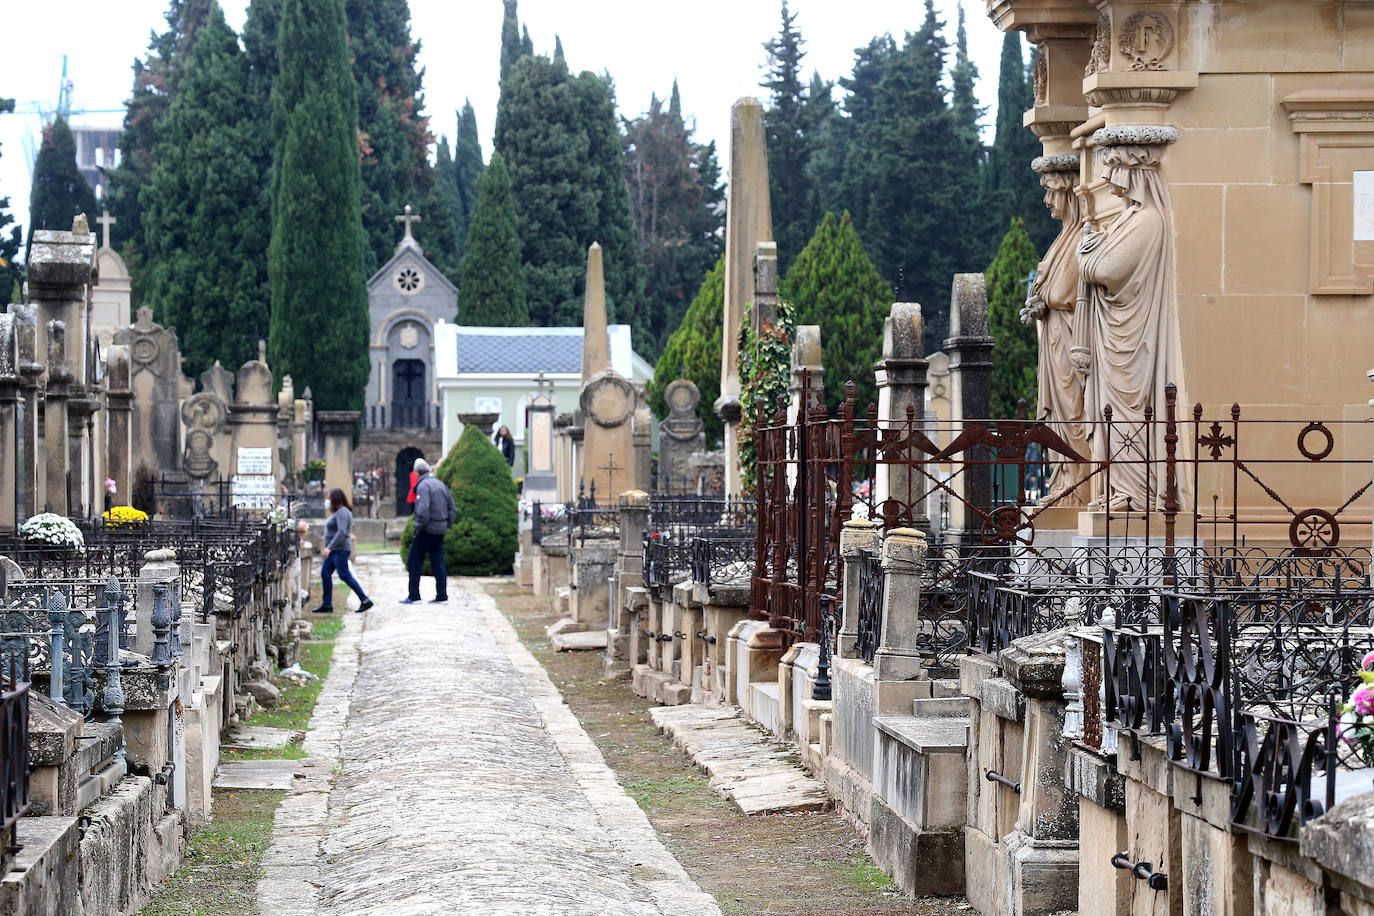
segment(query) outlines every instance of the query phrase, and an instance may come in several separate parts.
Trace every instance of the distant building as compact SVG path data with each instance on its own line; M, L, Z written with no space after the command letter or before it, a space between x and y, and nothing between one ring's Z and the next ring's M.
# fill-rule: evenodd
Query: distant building
M583 328L474 327L442 325L435 329L435 362L443 422L442 449L445 454L462 432L460 413L493 413L499 416L492 429L509 426L518 447L513 472L519 478L526 472L526 407L535 393L540 372L552 387L556 414L571 413L577 408L580 393ZM653 366L633 351L629 325L610 325L608 329L612 367L636 386L646 384L653 376Z
M75 143L78 169L93 189L98 200L103 200L107 189L106 170L112 169L119 163L118 139L122 132L120 127L100 127L71 125L71 130Z

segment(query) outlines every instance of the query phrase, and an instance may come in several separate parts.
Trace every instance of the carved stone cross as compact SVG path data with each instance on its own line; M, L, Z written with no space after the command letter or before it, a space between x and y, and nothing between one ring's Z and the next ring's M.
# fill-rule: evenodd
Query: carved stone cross
M106 248L110 247L110 227L117 222L116 218L110 215L108 211L102 211L101 216L95 221L101 225L102 235L102 247Z
M404 208L403 214L394 217L395 221L403 223L404 227L404 239L413 239L412 230L412 223L419 222L422 218L417 214L412 214L412 207L408 203Z

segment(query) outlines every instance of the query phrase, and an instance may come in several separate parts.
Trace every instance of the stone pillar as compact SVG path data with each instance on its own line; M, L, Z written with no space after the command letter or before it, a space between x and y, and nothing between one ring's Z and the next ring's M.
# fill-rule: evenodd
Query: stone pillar
M648 525L649 494L642 490L631 490L619 496L620 540L610 597L610 608L607 636L607 653L604 666L607 675L626 676L634 662L629 653L630 634L632 623L627 605L628 589L643 585L644 534Z
M555 467L554 417L555 407L552 386L547 386L542 372L537 381L537 391L526 407L526 450L528 462L522 493L524 499L531 502L538 500L545 505L557 501L558 483Z
M155 509L152 498L152 482L162 476L181 478L182 448L181 424L180 359L175 331L153 323L151 308L139 307L134 325L116 332L114 342L128 347L131 365L130 389L133 393L131 427L133 491L125 496L130 505L150 510Z
M302 469L308 460L309 439L306 418L306 401L302 398L296 398L293 403L292 431L293 449L292 447L293 465L291 469L293 473Z
M16 331L18 340L20 385L20 395L23 400L20 434L22 457L20 471L23 500L20 515L24 517L40 512L43 502L43 468L38 460L39 426L39 395L44 368L39 359L37 348L36 307L31 305L10 306L17 319Z
M68 427L68 400L70 391L71 373L65 355L65 327L62 321L54 319L47 323L46 332L48 375L44 393L44 442L46 489L44 510L66 516L69 510L68 465L69 451L67 447Z
M114 504L130 504L133 483L132 470L131 430L132 392L130 388L130 363L128 349L125 345L111 344L106 352L107 406L106 463L108 476L115 482Z
M316 415L320 436L323 441L325 468L325 490L340 488L352 502L352 456L354 431L361 415L359 411L318 411Z
M153 615L155 608L155 594L157 585L165 586L168 591L168 608L180 602L180 568L174 551L169 549L159 549L145 553L145 564L140 568L135 594L135 631L132 650L141 655L152 656L154 647Z
M575 487L589 491L594 487L601 505L612 506L618 494L635 480L635 440L632 420L639 405L639 395L632 383L614 370L610 363L606 321L606 307L601 247L594 243L588 251L581 391L578 410L582 421L582 445L577 451Z
M20 472L19 449L22 438L19 428L19 422L22 415L22 398L20 394L19 355L15 315L3 312L0 316L0 530L13 530L19 522L19 507L22 501Z
M922 659L918 645L920 633L920 580L927 550L927 541L924 534L912 528L899 528L888 532L883 542L882 566L884 577L881 644L874 659L875 679L881 681L910 681L922 676Z
M925 407L928 362L924 357L924 324L920 305L915 303L894 303L884 326L882 370L879 384L879 420L902 430L903 435L925 427ZM930 488L926 477L905 466L878 464L876 472L875 504L889 527L895 527L898 519L909 526L928 533L931 527L926 510L926 494ZM883 505L891 498L892 504Z
M280 481L293 471L294 461L293 455L294 443L291 426L294 415L294 405L295 401L293 383L290 375L285 375L277 399L277 461L276 474Z
M955 274L951 293L950 336L943 344L949 356L950 390L952 421L956 430L971 421L988 419L990 408L990 380L994 339L989 334L987 295L984 275L980 273ZM967 506L987 508L991 501L991 473L963 473L958 475L957 497L950 500L950 529L968 538L980 537L980 527Z
M760 241L757 245L754 254L754 295L752 301L752 326L756 332L766 324L777 324L779 298L778 287L779 276L777 244L773 241Z
M854 658L858 632L860 581L860 561L862 552L880 549L882 537L876 523L867 519L850 519L844 523L840 539L840 554L844 564L843 571L842 617L838 634L837 658Z
M789 392L788 422L795 425L802 416L801 411L824 402L824 371L822 359L821 334L819 325L801 325L796 327L794 340L791 352L791 370ZM803 404L803 391L809 394L809 400ZM773 405L768 405L769 412L773 409Z
M730 181L727 196L725 285L723 320L721 394L714 407L725 424L726 496L739 496L740 480L736 435L741 415L737 343L737 335L746 304L751 301L754 290L753 266L758 243L773 239L771 217L764 109L757 99L746 97L736 101L731 112Z
M647 403L646 392L641 385L637 389L638 402L632 422L633 460L632 486L637 490L648 491L652 485L652 438L654 419Z
M670 415L660 424L660 438L657 487L660 492L696 493L696 484L690 469L691 455L705 450L704 424L697 412L700 396L697 386L685 377L669 383L664 392L664 398Z

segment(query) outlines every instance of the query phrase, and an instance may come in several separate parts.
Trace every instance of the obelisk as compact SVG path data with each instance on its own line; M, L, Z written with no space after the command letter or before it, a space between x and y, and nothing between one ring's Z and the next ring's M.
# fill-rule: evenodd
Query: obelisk
M631 382L616 372L611 366L601 246L593 242L588 251L584 309L582 364L582 385L579 402L583 431L581 445L576 454L576 473L579 489L590 496L594 489L597 504L615 506L619 493L631 488L633 483L634 444L631 420L637 406L637 394Z
M716 414L725 422L726 495L737 496L740 490L740 472L737 445L737 433L741 412L737 338L745 307L754 297L754 261L758 243L773 240L770 203L764 109L757 99L746 97L732 105L731 121L730 176L727 199L725 284L723 319L721 394L715 405Z

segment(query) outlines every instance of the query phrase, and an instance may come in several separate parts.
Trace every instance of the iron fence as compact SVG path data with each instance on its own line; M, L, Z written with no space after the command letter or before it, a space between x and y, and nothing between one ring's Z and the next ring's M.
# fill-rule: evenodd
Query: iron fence
M24 659L0 659L0 876L8 872L12 857L19 849L16 823L28 808L30 799L29 782L29 673Z
M754 562L755 543L754 536L741 532L733 536L723 533L694 537L691 542L691 568L693 581L713 588L727 585L748 586Z

